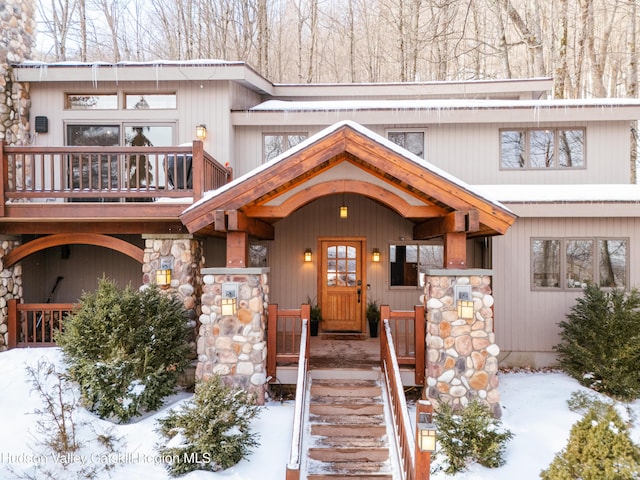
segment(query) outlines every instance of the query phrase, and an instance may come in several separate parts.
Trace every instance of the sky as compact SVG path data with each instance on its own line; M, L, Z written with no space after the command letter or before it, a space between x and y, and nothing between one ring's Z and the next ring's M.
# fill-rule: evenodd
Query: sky
M468 471L452 476L436 473L431 475L431 480L523 480L539 478L540 471L548 467L556 453L566 446L571 426L581 418L579 414L570 411L566 403L573 391L587 391L574 380L559 372L515 372L501 374L500 385L503 410L502 424L515 435L507 445L505 457L506 465L497 469L489 469L472 464ZM33 391L26 370L27 364L34 368L41 358L55 365L61 371L64 367L60 348L13 349L0 354L0 412L3 412L0 440L0 479L18 478L14 474L33 474L37 462L58 473L56 478L71 478L62 468L62 459L53 457L36 444L38 416L32 412L42 407L39 395ZM73 467L81 468L83 462L89 466L114 463L116 469L99 475L97 480L129 480L133 478L148 480L167 480L171 478L163 466L156 447L161 438L156 431L158 419L190 398L191 394L181 393L168 399L164 408L124 425L118 425L101 420L82 408L77 413L78 424L82 424L78 434L81 438L88 438L91 431L103 432L109 429L123 440L120 459L116 460L100 453L98 448L90 446L78 452L77 457L69 459ZM269 401L252 424L252 429L257 434L260 445L250 455L235 466L222 472L194 472L179 478L186 480L284 480L289 453L294 405L292 401ZM640 445L640 399L629 406L636 423L632 431L632 440ZM415 412L410 405L410 416Z

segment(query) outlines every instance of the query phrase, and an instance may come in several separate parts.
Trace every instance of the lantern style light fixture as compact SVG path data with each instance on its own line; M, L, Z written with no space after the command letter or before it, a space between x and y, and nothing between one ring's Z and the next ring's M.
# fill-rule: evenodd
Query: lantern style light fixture
M158 269L155 274L156 278L156 284L161 287L165 288L169 286L171 282L171 275L172 271L168 268L163 269Z
M472 319L474 316L474 301L460 300L457 303L458 318L463 319Z
M198 140L202 140L206 139L207 133L207 129L206 125L202 124L196 126L196 137Z
M310 248L307 248L304 252L304 262L311 262L312 260L312 252Z
M470 320L474 318L474 303L472 299L472 285L464 284L454 286L454 296L457 308L458 318Z
M348 218L348 207L344 204L340 206L339 212L339 216L341 219L345 219Z
M426 413L419 413L419 421L417 425L418 434L417 439L418 447L421 452L435 452L436 448L437 434L437 428L432 422L431 414Z
M376 263L379 263L381 259L381 253L379 249L378 248L374 248L372 252L372 261Z
M238 288L238 284L233 282L228 283L223 283L222 286L221 313L224 316L234 316L237 312L237 304Z

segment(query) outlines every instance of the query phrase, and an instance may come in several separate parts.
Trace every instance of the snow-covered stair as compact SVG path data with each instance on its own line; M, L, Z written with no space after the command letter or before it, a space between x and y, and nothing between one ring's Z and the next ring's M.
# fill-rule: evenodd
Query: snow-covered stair
M379 378L379 371L368 369L334 369L321 372L311 370L311 379L306 449L307 464L306 469L308 480L334 480L339 479L362 480L380 480L393 479L382 389Z

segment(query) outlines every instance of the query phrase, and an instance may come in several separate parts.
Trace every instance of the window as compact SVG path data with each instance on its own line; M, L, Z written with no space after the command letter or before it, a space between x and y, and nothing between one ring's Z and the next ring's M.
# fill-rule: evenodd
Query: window
M307 133L290 133L278 134L275 133L271 134L264 134L263 141L264 161L267 162L275 158L286 151L304 141L307 137Z
M66 108L72 110L116 110L118 107L118 95L114 93L112 94L66 94Z
M425 158L424 154L425 146L425 132L422 130L418 130L414 131L388 131L387 134L389 140L394 143L402 147L421 158Z
M137 110L146 109L177 109L177 97L175 93L171 93L167 94L125 94L125 108Z
M501 168L505 169L584 168L585 164L584 146L585 134L585 129L527 129L525 130L504 130L500 132L501 140Z
M570 238L566 239L532 239L532 289L582 289L589 283L595 283L602 287L615 288L625 288L628 284L628 240L623 239L582 238L577 239Z
M403 286L410 287L423 287L428 269L443 268L444 262L444 249L443 245L430 244L392 244L389 249L390 273L390 287L397 287Z

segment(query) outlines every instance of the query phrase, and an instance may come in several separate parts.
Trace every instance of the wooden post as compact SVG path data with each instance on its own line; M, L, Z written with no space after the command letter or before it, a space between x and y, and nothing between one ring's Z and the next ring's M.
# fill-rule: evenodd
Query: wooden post
M271 378L270 382L275 382L276 378L276 362L277 324L277 318L278 304L269 304L268 307L267 332L267 376Z
M230 268L238 267L242 268L246 268L248 263L248 233L240 231L238 232L227 232L227 267Z
M196 202L202 198L204 190L204 153L203 142L199 140L194 140L192 148L192 165L193 187L194 202Z
M415 378L414 378L416 385L425 385L426 365L426 331L425 308L422 304L414 307L415 313L414 342L415 342L414 346L416 358L415 365Z
M18 300L14 299L7 300L8 314L8 349L17 348L18 330L18 324L19 326L17 308Z
M306 339L306 346L307 344L306 350L305 357L308 362L310 358L310 333L311 329L310 308L310 304L302 304L301 309L301 321L306 318L307 322Z
M466 232L457 233L459 232L449 232L444 235L444 267L447 269L452 269L456 268L465 269L467 268L466 255Z
M386 319L388 320L390 316L390 309L389 305L380 305L380 317L379 321L380 327L380 335L381 362L383 363L385 359L386 355L386 351L387 341L386 332L384 326L384 320ZM381 367L384 371L384 365L381 365Z
M430 476L431 456L431 452L427 451L421 451L419 447L419 435L418 424L420 420L420 414L423 413L430 415L428 416L433 416L433 408L431 402L424 400L419 400L416 404L416 426L415 430L416 434L415 441L416 441L415 456L415 480L429 480Z

